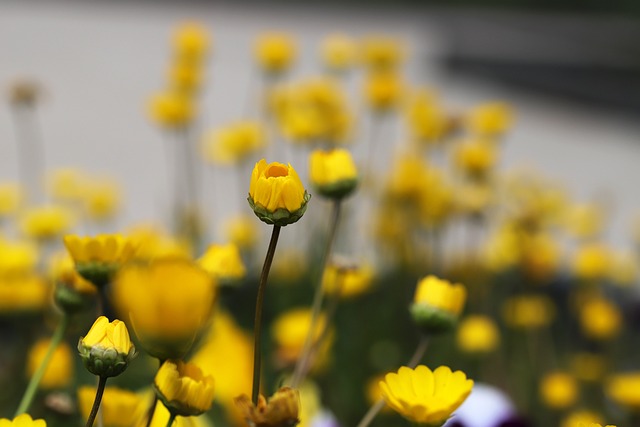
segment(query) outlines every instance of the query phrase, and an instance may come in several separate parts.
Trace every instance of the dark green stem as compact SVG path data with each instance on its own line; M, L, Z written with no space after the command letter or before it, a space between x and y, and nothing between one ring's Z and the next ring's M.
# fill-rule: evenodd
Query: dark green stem
M100 376L93 405L88 419L85 427L92 427L94 423L96 417L100 406L108 377Z
M260 386L261 352L261 337L262 315L262 310L266 285L269 273L274 256L278 239L280 232L281 226L275 225L274 224L268 249L263 266L260 278L255 311L254 330L254 354L253 371L252 394L252 401L257 406Z
M177 416L175 413L171 412L166 427L171 427L173 424Z

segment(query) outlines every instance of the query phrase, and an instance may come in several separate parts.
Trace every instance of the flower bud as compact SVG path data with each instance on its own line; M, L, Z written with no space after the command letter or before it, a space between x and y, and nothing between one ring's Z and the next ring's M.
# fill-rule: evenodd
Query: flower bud
M428 276L419 282L416 291L414 302L410 308L411 313L414 320L425 333L441 333L449 331L455 326L466 299L466 290L463 285L459 284L452 285L450 282L438 278L434 276Z
M181 416L192 416L199 415L207 411L211 406L214 394L214 379L210 376L205 376L200 368L194 364L180 361L166 360L157 372L154 382L154 387L158 397L171 413Z
M126 368L129 362L136 355L135 348L131 340L127 329L124 323L119 320L114 320L111 324L105 316L100 316L95 322L85 337L80 338L78 345L78 350L87 370L96 375L103 377L112 377L121 374Z

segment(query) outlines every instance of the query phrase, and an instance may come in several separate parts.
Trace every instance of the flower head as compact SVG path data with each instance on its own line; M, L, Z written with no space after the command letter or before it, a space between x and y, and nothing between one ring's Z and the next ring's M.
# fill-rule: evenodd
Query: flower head
M299 423L300 401L299 391L295 389L287 387L282 387L267 401L261 394L258 399L258 403L255 407L247 395L242 395L236 399L236 404L241 410L249 423L258 427L292 427Z
M356 47L354 41L346 35L337 33L328 36L323 42L321 48L321 53L323 62L328 69L339 72L339 71L343 71L351 67L356 59Z
M72 226L72 218L70 213L65 209L59 206L43 206L31 209L24 214L21 219L21 226L24 233L28 236L40 240L50 240L56 238L62 234Z
M457 332L457 343L459 348L466 353L479 354L484 354L494 351L499 344L500 338L500 333L495 323L490 317L481 315L472 315L464 318L460 323Z
M465 304L467 292L465 287L460 284L452 284L449 282L431 275L422 279L418 284L411 310L412 315L417 324L427 332L435 333L448 331L454 326Z
M289 34L272 32L261 35L257 40L255 46L255 52L258 63L266 73L277 74L286 71L294 60L296 55L296 47L294 39Z
M535 329L544 327L550 324L555 317L556 311L555 306L550 298L542 295L519 295L508 299L504 302L503 309L503 316L506 324L512 328L521 329Z
M232 243L225 245L211 245L198 261L199 265L216 279L221 284L232 284L236 283L246 275L246 269L242 261L238 247Z
M540 394L542 399L547 406L556 409L562 409L567 408L574 404L578 396L578 385L575 378L570 374L563 372L553 372L544 376L540 384Z
M208 31L200 24L196 22L186 22L179 25L175 30L173 36L173 45L176 58L178 62L193 62L197 63L203 60L209 51L211 46L211 37Z
M208 410L211 406L214 395L214 382L213 377L204 375L201 369L193 363L185 363L181 361L166 360L157 372L154 382L154 387L159 398L171 412L181 416L191 416L198 415Z
M382 111L387 111L394 107L399 103L404 91L403 83L398 73L385 71L383 72L375 72L368 75L365 82L364 94L367 101L373 110Z
M310 165L310 181L314 188L323 196L334 199L340 199L352 193L355 189L358 183L358 175L356 167L351 154L346 149L333 149L328 151L318 150L313 151L310 155L309 161Z
M204 145L204 156L211 162L223 164L237 164L241 163L250 157L265 145L266 132L261 123L249 121L241 121L229 125L221 129L216 130L205 136Z
M22 191L19 185L14 183L0 183L0 217L4 217L15 213L21 205L23 197Z
M156 94L150 100L148 106L149 114L152 120L165 127L170 128L182 128L192 122L196 114L196 109L192 99L184 94L176 91L170 91Z
M609 340L616 337L620 332L623 323L622 316L619 309L616 305L602 297L594 297L588 299L580 309L579 317L581 328L586 337L596 340Z
M640 412L640 393L638 393L640 385L640 372L628 372L611 376L608 380L605 389L607 395L617 404L629 410L636 412Z
M508 104L500 102L490 102L478 106L471 111L468 117L467 124L470 131L478 135L487 136L499 136L505 132L511 127L513 120L513 113L512 109Z
M286 165L276 162L268 164L263 158L254 167L251 178L248 200L255 214L265 223L283 226L294 223L300 219L306 210L307 204L310 198L296 172L291 165Z
M71 349L67 343L62 343L57 346L40 382L39 387L43 389L56 389L63 388L69 385L73 378L74 367ZM30 378L36 371L41 364L49 347L50 339L41 339L34 344L29 352L27 362L27 372Z
M129 333L125 324L119 320L114 320L111 324L105 316L100 316L94 323L87 335L81 338L78 344L78 349L86 368L95 375L107 377L117 376L125 370L129 362L135 355L135 348L130 338Z
M396 68L402 61L404 57L404 47L400 41L384 36L370 36L363 41L362 52L362 61L369 70L387 70Z
M384 400L396 411L409 420L422 424L441 426L449 417L464 401L471 392L474 383L461 371L452 372L449 367L441 366L433 371L424 365L420 365L416 368L401 367L397 373L390 373L385 376L385 380L380 382L381 389Z
M464 142L458 146L455 152L455 165L464 173L472 177L482 177L492 170L497 161L498 154L495 146L490 142L482 140L472 140Z
M349 260L337 258L336 257L327 267L323 275L322 285L324 290L327 294L336 295L342 298L348 298L360 295L370 289L374 278L374 270L369 264L359 265Z
M16 416L13 420L5 419L6 418L0 419L0 427L46 427L46 422L42 419L33 420L29 414L23 414Z

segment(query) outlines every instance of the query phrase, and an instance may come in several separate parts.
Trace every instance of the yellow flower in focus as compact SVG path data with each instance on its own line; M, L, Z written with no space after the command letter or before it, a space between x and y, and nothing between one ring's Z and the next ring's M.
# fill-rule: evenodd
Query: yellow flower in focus
M342 262L332 262L324 272L322 285L325 292L330 295L336 295L342 298L349 298L357 296L369 290L371 287L374 276L374 271L372 267L368 265L359 265Z
M245 215L240 215L230 219L225 222L224 229L226 239L242 250L250 250L256 245L259 239L259 235L260 231L257 226L254 219Z
M368 69L374 71L394 69L400 65L404 58L404 46L397 40L383 36L371 36L364 39L362 43L362 61Z
M167 360L162 365L155 376L154 387L159 398L172 413L182 416L190 416L199 415L207 411L212 405L214 394L214 378L204 374L198 366L192 363L185 363L179 360L175 361Z
M578 397L578 385L575 378L569 374L564 372L552 372L543 377L540 384L540 396L544 403L549 407L555 409L563 409L568 408L574 404Z
M354 41L348 36L344 34L336 33L330 35L324 39L321 49L321 54L323 62L329 70L338 71L343 71L351 67L354 63L356 59L356 47Z
M147 413L143 409L143 405L148 407L148 399L144 399L142 395L123 389L116 387L105 387L103 398L101 405L102 418L105 427L129 427L134 426L138 419ZM83 386L78 388L78 406L84 420L88 418L92 407L96 392L96 388L91 386Z
M305 212L310 197L293 167L276 162L268 164L263 158L254 167L251 178L248 200L255 214L265 223L283 226L297 222Z
M212 311L216 293L214 281L206 272L192 262L179 259L161 259L145 265L130 265L120 270L113 283L113 294L118 311L124 315L129 316L132 327L142 347L146 352L159 359L180 358L187 353L208 321Z
M619 308L614 304L603 298L598 297L587 300L580 309L580 323L581 329L585 336L597 340L609 340L616 337L620 332L623 325L623 320Z
M508 104L500 102L490 102L476 107L468 114L467 125L470 131L475 134L481 136L499 136L505 133L512 126L513 120L513 113L512 109Z
M285 364L289 364L294 363L298 359L302 352L307 335L311 326L311 310L304 308L292 309L282 314L273 322L271 330L273 338L277 346L277 353L280 360ZM320 346L317 354L315 368L321 368L327 363L330 349L333 342L333 331L330 329ZM326 326L326 317L322 313L318 318L312 338L314 344L319 339Z
M449 367L442 366L432 371L423 364L414 369L402 367L395 373L390 373L385 376L385 380L380 382L383 398L389 406L404 417L416 423L437 426L441 426L464 401L471 392L474 383L461 371L452 372Z
M22 230L27 236L40 240L49 240L57 238L69 229L73 224L72 216L67 210L59 206L40 206L42 207L32 208L23 214L20 223Z
M254 405L246 394L239 396L236 400L236 404L244 414L245 418L250 425L257 427L275 427L294 426L299 423L300 399L300 395L298 390L288 387L282 387L268 399L268 403L263 394L259 396L257 405Z
M184 127L192 122L196 114L196 109L194 101L189 97L177 92L166 92L162 93L158 93L152 96L148 104L148 110L150 118L162 126L169 128L179 128Z
M263 34L257 39L255 46L255 52L258 63L266 73L273 74L277 74L287 70L295 59L296 53L296 47L294 39L289 34L272 32Z
M458 348L467 353L478 354L483 354L493 352L499 344L500 340L500 333L496 324L490 317L481 315L471 315L462 319L457 330L457 342Z
M495 146L489 142L481 140L472 140L464 142L456 147L454 155L455 166L464 173L472 177L483 177L494 168L497 162L498 154Z
M0 183L0 217L8 216L17 212L21 205L23 200L23 196L22 191L19 185L14 183Z
M7 418L0 419L0 427L46 427L46 422L42 419L33 420L30 415L26 414L22 414L17 416L12 420L6 419Z
M506 300L503 306L503 316L506 324L512 328L523 329L535 329L547 326L555 319L556 310L553 301L548 297L540 295L520 295L522 296L511 297Z
M596 382L601 380L605 373L606 369L606 362L603 356L594 353L582 352L574 355L571 360L573 375L581 381L590 382Z
M111 322L104 316L100 316L96 320L87 334L79 340L78 349L87 370L96 375L103 377L110 377L119 375L125 370L129 362L135 355L135 348L130 338L126 325L121 321L117 319Z
M592 411L584 410L578 410L571 413L563 419L559 427L582 427L586 425L590 426L592 424L602 424L601 415Z
M209 51L211 46L211 37L208 31L200 24L196 22L186 22L179 25L175 30L173 37L173 45L176 56L179 61L199 62L205 58Z
M39 385L43 389L57 389L67 387L73 379L74 369L73 358L71 349L67 343L61 343L55 349ZM41 364L47 352L51 339L41 339L32 346L28 354L27 363L27 373L29 377L32 377Z
M380 111L386 111L398 105L404 93L404 87L400 75L394 72L377 72L369 74L366 78L364 92L366 101L372 109Z
M356 167L350 152L344 149L333 149L328 151L320 150L314 150L310 155L309 159L310 181L314 188L322 195L329 198L339 199L348 195L356 188L358 181L358 175Z
M637 371L633 372L622 373L611 376L607 381L605 389L607 396L617 404L627 409L636 413L640 411L640 393L637 391L640 390L640 372Z
M222 284L232 284L244 278L246 274L246 269L243 263L237 246L231 243L226 245L211 245L202 256L198 260L198 264L206 271Z
M249 158L265 146L266 131L261 123L249 121L240 121L205 135L204 142L204 154L206 159L212 163L229 164L238 164Z
M460 284L452 284L445 280L440 279L433 275L429 275L419 281L416 290L413 303L411 307L411 313L417 324L427 332L434 333L438 333L447 331L453 328L463 308L466 301L467 293L466 288Z
M103 221L112 218L117 211L121 203L121 190L117 183L111 180L95 180L90 182L86 185L84 197L84 206L87 213L93 220Z

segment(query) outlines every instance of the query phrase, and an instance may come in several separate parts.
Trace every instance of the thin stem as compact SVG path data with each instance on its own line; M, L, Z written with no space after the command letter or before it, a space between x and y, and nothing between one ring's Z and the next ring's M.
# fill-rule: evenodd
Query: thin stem
M167 423L166 427L171 427L173 424L177 416L175 413L171 412Z
M149 408L147 414L147 420L145 425L146 427L150 427L157 405L158 401L158 397L156 393L154 393L153 398L152 404ZM158 358L159 363L159 367L158 369L163 365L164 361L165 360L159 359Z
M38 127L36 121L36 114L34 106L16 106L14 111L19 161L19 173L22 184L27 192L28 201L33 204L42 203L42 198L41 181L44 169L44 150L39 136Z
M107 378L109 377L100 376L93 405L88 419L85 427L92 427L93 425L101 403L106 384Z
M408 368L415 368L423 357L428 347L428 335L422 335L419 342L417 347L408 364ZM385 400L381 398L373 405L372 405L365 415L356 427L367 427L373 420L384 406L385 404Z
M297 388L303 379L304 374L304 370L310 356L313 342L313 338L320 313L324 294L323 283L324 276L330 256L337 232L341 209L342 204L340 199L333 201L333 213L328 237L323 255L320 263L321 267L320 273L317 282L312 305L311 320L309 329L307 333L301 355L296 364L290 387Z
M44 375L56 348L57 348L64 336L69 324L69 320L68 315L64 314L58 325L52 337L46 353L40 365L32 377L24 394L14 417L23 413L28 412L42 378Z
M252 392L252 401L256 406L258 401L260 382L261 356L261 336L262 310L266 285L269 273L274 256L278 239L280 232L281 226L274 225L260 278L255 312L254 329L254 354Z

